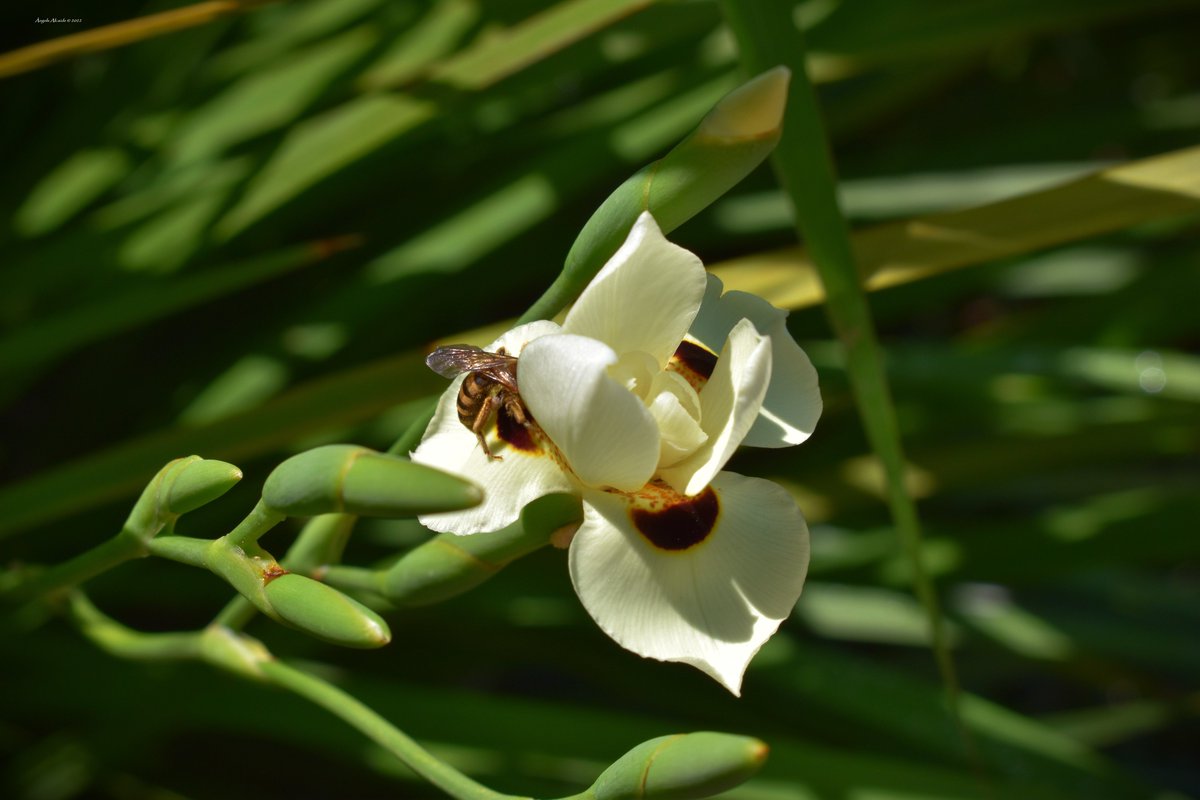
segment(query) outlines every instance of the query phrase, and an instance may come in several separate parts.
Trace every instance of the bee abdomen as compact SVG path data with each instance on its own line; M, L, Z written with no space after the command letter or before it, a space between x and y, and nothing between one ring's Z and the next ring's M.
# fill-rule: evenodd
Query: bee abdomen
M482 404L491 389L493 382L485 376L477 372L472 372L467 375L462 384L457 397L456 410L460 420L470 428Z

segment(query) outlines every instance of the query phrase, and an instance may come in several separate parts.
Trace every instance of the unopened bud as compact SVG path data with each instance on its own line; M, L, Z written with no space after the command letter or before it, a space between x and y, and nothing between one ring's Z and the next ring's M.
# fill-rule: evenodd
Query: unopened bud
M173 514L184 514L196 509L222 496L242 478L242 471L234 465L218 460L201 459L185 463L177 472L167 488L166 508Z
M294 573L286 573L269 581L264 590L265 598L280 620L315 637L331 643L353 648L375 648L387 644L392 636L386 622L372 610L330 586Z
M764 762L769 750L764 743L754 738L711 732L701 732L661 737L642 743L620 758L601 775L590 789L593 800L684 800L707 798L737 786L755 774Z
M306 451L283 462L266 478L262 498L267 507L290 516L313 516L330 513L347 513L360 516L401 517L467 508L482 501L482 490L462 478L398 457L351 445L329 445Z
M148 483L130 513L122 530L122 535L131 537L144 543L150 541L179 516L220 497L239 481L243 474L237 467L221 461L201 459L197 454L169 461Z
M583 514L577 497L554 493L535 500L524 509L519 520L499 530L485 534L462 536L446 532L422 544L406 554L381 576L379 589L386 598L400 605L416 606L439 602L467 591L489 579L511 562L548 544L554 532L565 525L579 522Z
M545 293L520 319L521 323L553 316L582 290L622 244L638 216L645 210L651 213L665 235L717 200L765 160L779 140L791 72L785 67L777 67L754 78L722 99L690 135L659 160L637 172L610 194L584 226L569 251L563 271Z
M759 75L726 96L715 106L700 124L697 134L728 139L749 139L777 135L781 128L791 74L786 66L778 66Z

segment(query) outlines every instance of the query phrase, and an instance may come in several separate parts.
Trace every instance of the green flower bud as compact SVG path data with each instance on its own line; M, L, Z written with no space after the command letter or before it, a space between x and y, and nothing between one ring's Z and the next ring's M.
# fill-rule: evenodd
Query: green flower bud
M564 269L539 300L519 319L522 323L553 316L581 291L624 241L638 215L649 210L665 235L718 199L764 161L779 141L791 72L781 65L762 74L722 98L692 133L658 161L646 166L618 187L595 212L582 229L567 256Z
M373 648L387 644L392 636L386 622L375 612L333 588L317 581L294 573L287 573L268 581L264 590L266 599L280 620L324 641L348 647Z
M180 516L218 498L239 481L243 474L236 466L220 461L203 459L199 456L191 455L168 462L149 482L131 511L121 534L143 543L150 541Z
M660 737L638 745L611 765L591 787L591 796L596 800L686 800L711 797L740 784L756 773L765 761L769 749L764 743L754 738L711 732L700 732Z
M310 450L283 461L266 479L262 497L267 507L290 516L313 516L330 513L348 513L361 516L401 517L466 508L478 504L482 498L482 491L473 484L450 474L394 456L351 445L329 445Z
M178 515L184 514L196 509L222 496L242 478L242 472L237 466L218 460L201 459L194 461L187 461L175 474L167 489L165 506L170 513Z
M407 606L417 606L439 602L462 593L486 581L511 562L547 544L552 533L563 526L580 520L582 514L578 497L555 494L540 498L523 509L520 521L486 535L460 536L450 533L441 534L417 547L405 555L381 576L378 590L391 601ZM336 583L333 573L338 567L331 567L329 579Z

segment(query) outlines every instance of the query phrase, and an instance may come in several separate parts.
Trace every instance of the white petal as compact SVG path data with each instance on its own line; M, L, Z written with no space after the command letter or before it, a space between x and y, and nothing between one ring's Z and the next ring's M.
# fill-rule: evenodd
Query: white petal
M642 487L653 475L659 457L659 438L657 426L642 401L609 375L608 368L618 363L617 354L608 346L596 340L581 336L564 334L544 337L530 343L523 352L518 366L518 383L523 400L538 424L557 446L578 478L588 485L631 491Z
M419 516L419 522L434 531L467 534L497 530L515 521L525 505L542 496L556 492L574 493L578 488L546 449L535 452L502 446L494 431L488 438L492 451L503 460L488 460L475 435L459 421L456 409L456 397L463 378L456 378L439 400L438 407L421 443L411 455L413 461L442 469L473 481L485 491L481 505L466 510Z
M701 411L700 424L708 438L705 444L690 456L676 465L662 470L659 475L678 491L692 495L702 490L725 465L757 419L773 369L771 341L758 334L750 320L741 320L731 331L712 375L700 393Z
M585 289L563 322L563 332L591 337L607 344L619 354L641 350L651 355L661 370L693 323L705 291L705 271L699 257L667 240L650 214L644 211L633 226L625 242Z
M573 584L582 602L597 624L620 645L644 657L690 664L709 674L737 696L747 663L790 613L803 587L809 556L808 528L789 493L769 481L723 472L712 483L719 507L715 529L701 542L685 550L665 550L653 544L635 527L627 496L596 492L584 492L585 520L571 543L569 560Z
M502 348L510 355L519 356L528 343L544 336L561 332L561 327L556 323L546 320L539 320L515 327L507 331L483 349L494 353Z
M752 321L759 333L770 337L772 344L772 376L759 417L742 443L747 446L764 447L782 447L797 444L807 439L813 431L822 411L822 401L819 390L817 373L807 356L791 336L786 327L787 312L777 308L756 295L735 291L722 294L723 287L719 279L710 274L703 304L690 331L692 336L715 352L722 346L729 332L740 319L746 318Z
M663 371L657 375L654 384L659 390L652 393L654 398L648 407L659 428L660 440L659 469L675 464L692 454L708 439L698 421L700 414L700 399L685 378L676 373Z

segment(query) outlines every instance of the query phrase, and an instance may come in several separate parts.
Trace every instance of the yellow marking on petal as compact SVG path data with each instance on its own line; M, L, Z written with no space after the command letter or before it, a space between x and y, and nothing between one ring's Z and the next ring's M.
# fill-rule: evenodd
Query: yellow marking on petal
M666 369L681 375L697 392L701 391L714 371L718 357L715 353L699 343L685 339L680 344L668 363Z

